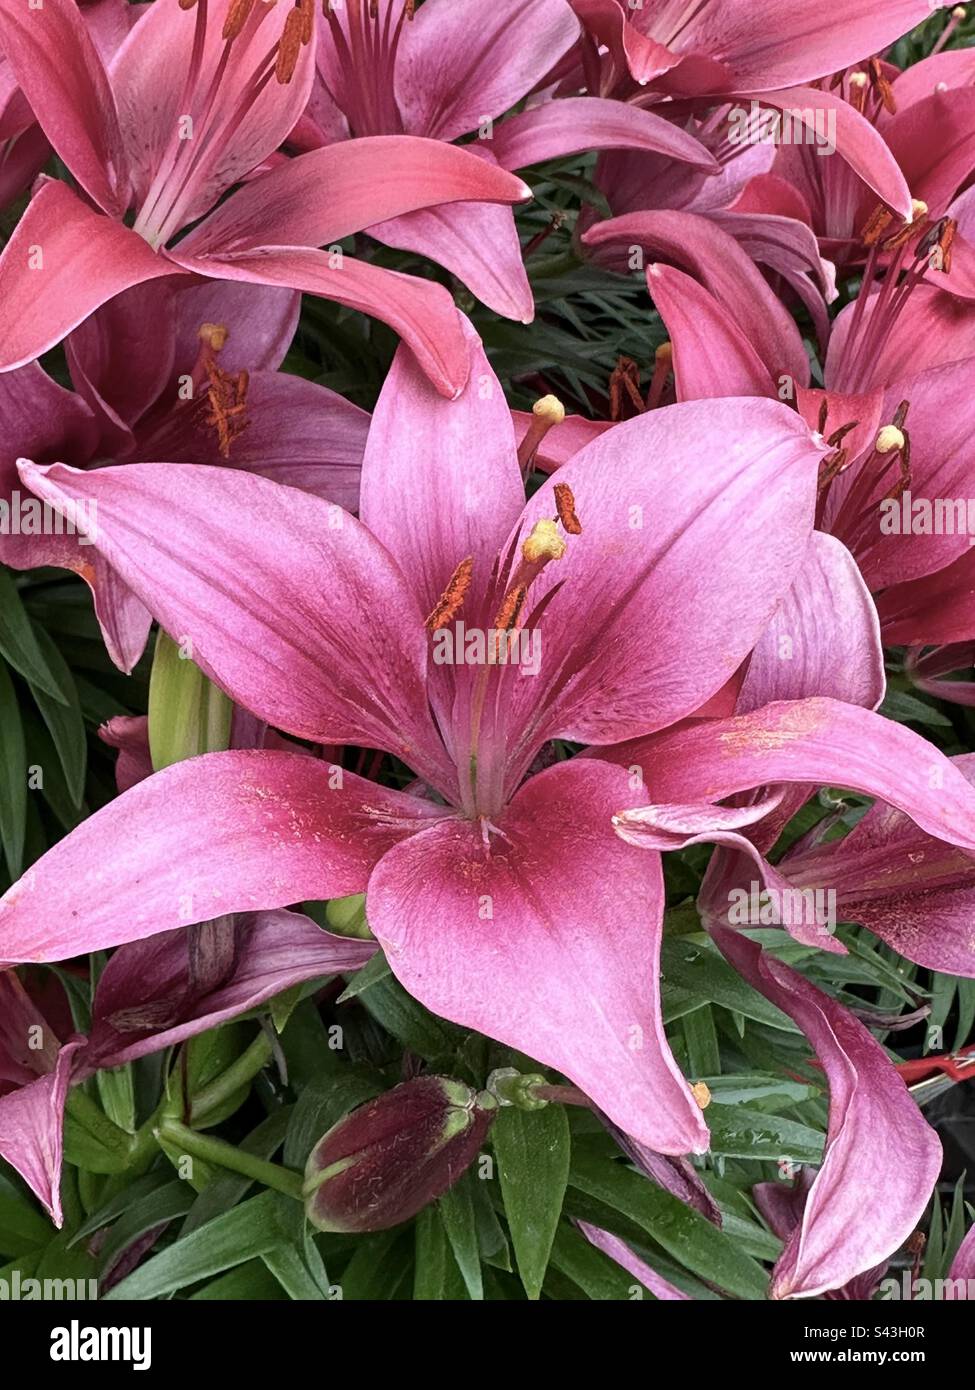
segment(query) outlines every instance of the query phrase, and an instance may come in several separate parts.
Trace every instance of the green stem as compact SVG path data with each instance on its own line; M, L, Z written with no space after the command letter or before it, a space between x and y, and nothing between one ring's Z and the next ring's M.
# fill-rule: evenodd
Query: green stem
M284 1167L255 1157L218 1138L201 1134L174 1120L165 1119L156 1132L158 1137L202 1162L238 1173L299 1201L303 1200L303 1182L300 1174Z
M211 1083L200 1090L191 1100L191 1117L194 1123L202 1122L238 1090L250 1081L266 1066L272 1055L272 1045L266 1034L262 1030L239 1057Z

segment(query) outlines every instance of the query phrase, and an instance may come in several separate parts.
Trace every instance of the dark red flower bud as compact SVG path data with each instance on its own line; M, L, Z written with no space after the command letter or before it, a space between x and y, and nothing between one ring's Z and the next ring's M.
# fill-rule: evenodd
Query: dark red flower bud
M487 1091L477 1092L458 1080L436 1076L422 1076L406 1082L355 1109L333 1126L315 1146L306 1165L304 1190L308 1220L321 1231L364 1232L387 1229L410 1218L452 1186L477 1156L493 1120L497 1102Z

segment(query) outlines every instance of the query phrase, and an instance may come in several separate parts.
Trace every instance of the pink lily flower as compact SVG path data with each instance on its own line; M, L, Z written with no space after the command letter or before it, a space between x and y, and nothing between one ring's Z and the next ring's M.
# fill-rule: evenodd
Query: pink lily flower
M77 181L79 192L52 180L41 183L0 259L0 302L3 306L0 371L30 363L123 289L179 273L298 289L354 306L390 324L411 346L440 391L454 396L467 380L466 346L450 297L443 288L322 249L379 220L454 201L515 203L531 196L522 181L463 150L409 137L367 139L304 154L248 179L288 136L306 106L314 74L316 13L312 0L301 0L292 8L244 0L199 0L190 14L177 0L156 0L106 67L73 0L46 0L43 8L27 9L16 0L0 0L0 38L12 70L58 155ZM221 203L222 195L247 178L246 184Z
M301 756L232 751L178 763L128 791L43 858L0 904L0 960L52 959L234 912L365 891L368 920L401 983L434 1012L503 1040L570 1076L619 1127L662 1154L703 1150L708 1138L700 1110L671 1056L660 1019L657 972L662 904L661 863L613 834L612 814L647 799L624 770L594 757L564 761L529 776L539 753L558 736L598 745L672 724L698 708L727 681L760 635L806 555L819 450L802 420L775 402L696 403L627 423L588 445L526 504L508 407L475 341L472 383L458 403L442 402L401 350L377 406L364 459L360 517L331 521L325 504L253 476L197 469L189 490L183 465L78 470L22 466L43 497L63 507L70 496L98 495L99 549L168 629L191 635L197 662L242 705L281 730L306 739L384 749L412 767L421 786L397 791ZM447 620L490 634L517 618L517 630L542 634L537 678L497 665L440 663L436 633ZM117 853L118 825L126 823L126 854ZM760 544L767 563L749 563Z
M161 459L223 466L255 472L355 509L369 415L334 393L305 379L277 371L292 340L301 296L290 290L169 276L124 292L69 335L64 346L75 392L63 389L35 362L0 377L0 419L5 443L0 458L0 502L7 520L0 534L0 561L20 570L52 565L73 569L89 584L108 651L121 670L130 671L141 656L151 624L150 613L85 534L98 518L79 515L71 534L35 524L30 510L42 508L18 475L16 460L25 456L37 462L62 461L81 468Z
M971 345L955 361L929 321L925 338L916 317L903 325L904 306L920 293L950 304L949 295L921 284L930 253L939 247L945 223L934 224L913 252L903 279L898 278L908 242L902 241L887 258L885 277L877 289L843 309L833 328L823 370L825 389L811 389L809 361L796 324L740 245L719 226L683 212L633 213L593 228L585 238L615 257L632 241L677 264L652 263L647 269L647 284L670 335L669 367L678 400L749 394L793 401L810 426L824 434L829 448L821 467L816 526L840 539L855 559L879 606L884 643L892 645L963 643L975 639L975 606L971 599L972 560L966 526L914 525L911 508L970 494L970 440L975 421L970 405L975 374ZM864 274L871 277L881 262L874 244ZM944 410L946 399L958 403L951 413ZM896 342L896 358L886 347Z
M181 466L97 470L23 467L37 491L58 506L83 496L99 497L99 546L168 630L191 634L198 663L239 702L276 727L306 739L384 749L406 762L435 795L392 790L300 757L266 752L214 754L166 769L84 823L13 887L0 905L0 959L39 960L142 937L197 919L365 890L368 920L401 983L434 1012L505 1041L570 1076L622 1130L661 1154L702 1150L705 1124L665 1045L656 988L662 876L637 818L633 849L611 830L645 802L649 784L679 830L747 823L750 813L713 803L764 784L850 781L909 813L929 833L975 851L975 792L950 762L908 730L838 700L779 702L732 720L685 721L730 680L806 561L820 448L798 416L772 401L696 402L640 417L602 434L538 491L525 508L509 412L477 345L474 380L459 403L442 403L401 351L376 409L363 467L361 518L330 526L317 501L247 475L229 489L221 469L187 495ZM535 681L495 666L441 664L422 614L489 631L519 605L521 630L542 632L542 658ZM529 774L540 750L559 736L610 748ZM124 822L131 851L106 863L103 849ZM589 627L580 633L575 595L585 592ZM476 483L468 470L472 438L482 463ZM632 526L632 507L644 507L653 527ZM212 576L233 573L232 598ZM71 915L76 895L85 895L84 920ZM932 763L944 777L937 793L928 780ZM752 545L761 545L767 563L751 565Z
M666 0L662 3L632 6L624 0L570 0L590 37L581 57L583 73L602 93L644 89L672 95L732 94L783 88L823 77L889 45L929 17L934 6L925 0L900 0L869 10L851 0L837 0L818 11L801 11L782 0L760 9L737 0Z
M405 134L451 142L476 131L479 140L466 148L509 170L594 148L629 148L654 152L692 168L713 172L714 160L692 136L661 117L621 103L576 97L535 106L495 127L495 123L541 82L556 61L578 40L579 24L565 0L497 0L487 13L481 0L427 0L414 15L412 0L353 1L325 9L327 21L319 30L316 84L298 136L305 145L326 145L351 137ZM368 228L369 234L388 245L426 255L450 269L482 301L501 315L528 323L535 309L512 212L501 206L460 202L415 211Z

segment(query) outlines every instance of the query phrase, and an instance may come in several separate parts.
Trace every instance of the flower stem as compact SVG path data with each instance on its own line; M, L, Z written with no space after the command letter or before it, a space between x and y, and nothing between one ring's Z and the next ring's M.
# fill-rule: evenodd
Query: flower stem
M172 1119L165 1119L156 1131L157 1137L202 1162L240 1174L299 1201L303 1200L301 1175L282 1166L255 1157L218 1138L201 1134Z
M191 1117L195 1124L202 1122L238 1090L257 1075L272 1057L272 1044L263 1030L254 1039L244 1052L223 1072L212 1082L197 1093L191 1100Z

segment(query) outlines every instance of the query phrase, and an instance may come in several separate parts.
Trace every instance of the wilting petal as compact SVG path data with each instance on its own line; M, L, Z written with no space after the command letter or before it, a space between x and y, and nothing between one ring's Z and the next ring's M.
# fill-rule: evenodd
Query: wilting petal
M488 8L479 0L428 0L403 28L395 75L396 100L409 130L448 141L472 131L484 121L507 111L537 84L577 38L580 29L568 6L560 0L493 0Z
M427 711L424 683L428 638L414 597L387 551L356 519L313 496L248 473L199 465L131 464L84 473L58 466L45 470L24 466L32 488L55 506L88 498L97 502L96 550L115 568L175 639L191 641L194 660L240 704L276 727L313 741L391 748L419 773L437 772L438 746Z
M35 7L12 0L0 0L0 42L17 80L52 145L77 180L103 210L118 216L126 209L127 179L119 120L109 80L86 25L81 9L71 0L47 0Z
M523 323L530 323L534 315L534 302L522 259L521 245L511 209L490 204L457 203L416 211L368 228L368 233L384 244L428 257L452 272L478 299L499 314Z
M0 372L30 363L53 346L103 303L131 286L178 272L178 268L154 253L143 239L122 225L88 207L63 182L47 180L31 201L0 256Z
M493 202L513 205L532 196L522 181L490 161L439 141L409 136L381 136L346 141L304 154L247 183L179 243L178 257L224 257L263 247L313 247L334 243L371 225L423 208L451 202Z
M668 332L673 349L673 368L678 400L684 401L729 396L776 396L776 386L768 369L728 310L702 285L692 277L668 265L654 264L647 268L647 283L651 296Z
M189 960L186 930L177 929L119 947L99 979L93 1006L93 1023L84 1063L86 1068L114 1067L204 1032L260 1005L291 986L323 976L354 971L366 963L377 950L376 942L340 937L323 930L302 914L281 910L244 916L235 926L235 958L231 978L201 997L189 995Z
M470 364L458 312L450 295L440 284L381 268L364 261L319 250L286 246L259 250L223 261L214 257L179 258L186 268L207 276L261 285L273 285L302 290L359 310L389 324L410 347L424 371L442 394L454 399L465 386Z
M657 114L621 102L595 97L570 98L547 102L510 118L497 127L489 147L498 163L509 170L592 150L624 149L657 152L694 168L717 173L717 165L713 157L692 135Z
M647 1288L656 1299L666 1301L689 1300L690 1296L682 1291L658 1274L619 1237L586 1222L578 1222L580 1231L593 1246L611 1258Z
M306 756L262 751L233 751L206 755L176 763L138 784L86 820L44 856L0 899L0 961L58 960L231 913L254 911L362 891L374 862L400 838L443 813L443 808L377 785Z
M139 439L139 457L146 460L224 465L251 472L312 493L354 512L358 509L360 471L370 419L369 414L332 391L306 379L278 372L250 372L246 400L246 429L231 443L228 454L222 454L217 431L208 428L198 412L174 410L164 417L159 429Z
M740 792L781 783L849 788L870 795L902 810L930 834L975 853L975 791L952 763L929 742L903 726L865 709L826 697L793 701L781 701L726 721L703 721L604 752L623 766L640 765L657 804L720 800ZM621 816L623 822L639 824L640 812Z
M582 533L568 538L566 554L538 577L528 593L533 613L543 601L541 670L538 677L509 686L510 728L521 726L518 751L526 757L547 738L562 736L600 745L666 725L693 713L728 680L760 635L800 567L809 536L819 452L806 425L785 406L773 401L735 399L684 403L648 413L610 429L562 467L529 501L516 537L527 535L537 519L556 516L555 483L569 484ZM512 758L508 776L513 783L521 766Z
M374 870L367 894L368 921L385 948L390 965L405 987L430 1009L464 1026L487 1033L571 1077L620 1128L662 1153L702 1152L708 1145L703 1118L669 1051L660 1016L658 976L662 889L659 858L614 842L609 818L620 801L633 800L624 774L592 760L562 764L531 778L503 814L486 852L480 823L450 819L393 849Z
M71 1076L74 1054L86 1044L80 1038L61 1047L53 1072L0 1097L0 1156L17 1171L49 1212L56 1226L61 1227L63 1220L60 1193L63 1140L64 1107Z
M698 279L729 313L774 379L785 373L801 386L809 380L808 358L794 321L750 258L731 235L704 216L669 210L628 214L596 225L582 239L597 261L618 270L627 266L633 245L644 247L651 258L664 257Z
M745 807L716 806L709 803L688 806L667 804L645 806L627 816L615 818L617 832L625 842L644 849L677 851L700 844L713 844L738 853L734 858L720 853L712 858L698 901L699 914L707 920L723 921L734 900L730 890L741 891L741 874L736 872L748 859L755 865L764 887L776 896L773 900L774 913L767 924L783 925L798 942L837 954L848 954L845 946L834 938L835 923L816 894L794 892L790 880L773 867L743 830L753 825L758 836L762 835L762 823L790 820L795 808L781 790Z
M802 569L752 654L735 711L741 715L772 702L826 696L875 710L884 697L886 684L878 618L871 596L849 551L833 537L817 531L813 537Z
M774 1269L772 1298L817 1297L880 1264L902 1244L921 1218L941 1168L941 1146L878 1042L842 1005L740 934L716 927L714 937L723 953L755 988L792 1017L808 1037L826 1073L830 1092L829 1122L825 1157L807 1198L800 1226L794 1231ZM865 1171L882 1175L882 1181L863 1182Z

